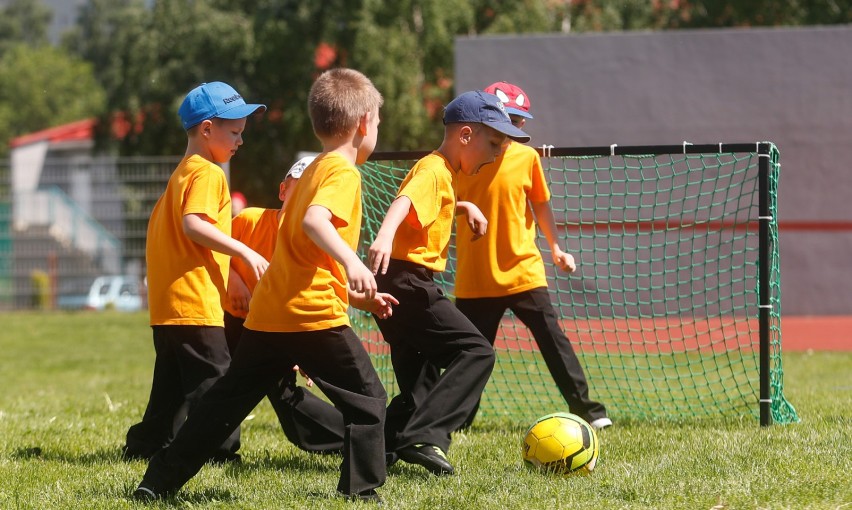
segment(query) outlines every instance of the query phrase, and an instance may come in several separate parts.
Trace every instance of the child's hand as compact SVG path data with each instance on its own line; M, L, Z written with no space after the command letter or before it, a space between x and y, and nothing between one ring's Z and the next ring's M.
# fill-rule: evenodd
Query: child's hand
M295 372L299 373L300 375L306 379L306 383L305 383L307 387L311 387L313 386L313 382L311 378L298 366L300 365L294 365L292 370Z
M373 314L382 319L386 319L392 315L392 306L399 304L398 300L390 294L382 292L377 292L373 299L367 299L361 295L350 292L350 304L356 308Z
M241 255L241 258L248 268L252 270L255 277L258 282L269 266L269 262L262 256L250 249L246 249L246 252Z
M393 239L387 240L378 235L370 247L368 253L368 266L374 275L381 271L381 274L385 274L389 263L392 247Z
M468 225L473 233L473 235L470 240L475 241L486 234L488 222L485 216L477 206L472 204L468 207L467 216Z
M376 296L377 285L373 274L359 259L355 258L353 263L344 267L346 272L350 290L364 295L368 299L372 299Z
M555 264L561 269L569 273L575 272L576 268L576 264L573 256L569 254L564 252L561 249L557 248L552 251L554 264Z
M243 318L247 314L249 307L249 303L251 298L251 294L247 286L239 276L231 269L227 291L227 296L230 303L234 310L241 313Z

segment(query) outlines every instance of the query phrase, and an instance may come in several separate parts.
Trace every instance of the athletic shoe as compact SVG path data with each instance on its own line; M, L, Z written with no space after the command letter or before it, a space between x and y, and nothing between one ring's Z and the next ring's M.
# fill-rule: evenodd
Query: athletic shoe
M607 417L601 417L590 422L591 427L597 431L607 428L613 425L612 420Z
M399 457L396 452L385 452L386 467L390 467L397 463L399 459Z
M341 496L351 501L359 501L374 504L378 506L383 506L383 501L375 489L371 489L355 494L351 494L337 493Z
M436 475L450 475L454 474L454 469L447 459L446 455L438 446L427 444L414 444L397 450L398 457L406 462L421 465L429 471Z
M144 486L140 484L137 488L132 495L133 499L143 502L152 502L157 500L161 498L153 489Z

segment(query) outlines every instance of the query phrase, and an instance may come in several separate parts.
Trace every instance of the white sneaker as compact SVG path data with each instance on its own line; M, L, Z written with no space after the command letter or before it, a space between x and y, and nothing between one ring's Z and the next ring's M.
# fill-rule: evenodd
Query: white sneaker
M592 421L590 424L593 429L597 430L601 430L609 427L613 425L613 422L607 417L602 417Z

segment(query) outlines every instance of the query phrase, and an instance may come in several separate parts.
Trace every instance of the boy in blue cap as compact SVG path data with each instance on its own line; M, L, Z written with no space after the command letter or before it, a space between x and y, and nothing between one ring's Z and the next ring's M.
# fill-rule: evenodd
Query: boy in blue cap
M497 96L480 91L471 91L460 95L446 106L444 114L445 131L442 146L417 162L405 178L369 250L369 267L375 274L379 290L392 294L400 302L391 317L374 316L385 340L390 345L392 363L400 391L388 407L385 431L386 446L390 461L396 455L405 462L419 464L436 475L453 474L455 469L446 457L452 434L475 408L495 363L494 349L472 323L457 309L433 280L434 273L445 269L455 211L465 215L475 237L485 234L487 222L477 207L469 202L456 202L456 185L459 174L473 175L499 155L506 138L526 142L530 137L513 125ZM434 368L443 371L433 380L424 378Z
M262 104L248 104L230 85L220 82L204 83L189 92L178 111L188 139L185 155L170 178L165 191L154 207L148 224L146 254L149 310L156 356L150 398L141 422L129 427L122 455L128 459L148 459L170 443L203 394L224 374L231 362L225 336L222 303L225 294L231 256L239 257L259 278L268 266L267 260L231 236L231 200L226 176L217 163L227 163L243 143L242 136L248 115L267 110ZM239 432L237 427L212 456L214 461L238 460Z

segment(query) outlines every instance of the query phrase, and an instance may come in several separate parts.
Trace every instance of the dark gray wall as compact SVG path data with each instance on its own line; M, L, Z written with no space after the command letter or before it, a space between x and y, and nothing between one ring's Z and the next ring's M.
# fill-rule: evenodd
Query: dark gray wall
M852 26L791 29L741 29L511 37L459 38L456 42L456 92L484 87L500 79L521 85L530 96L534 118L527 126L532 145L585 146L660 144L773 141L782 153L779 207L782 283L782 313L808 315L852 314L852 112Z

